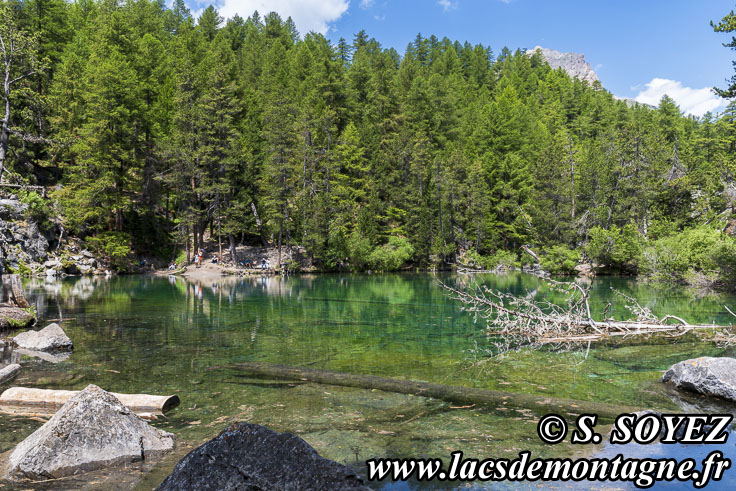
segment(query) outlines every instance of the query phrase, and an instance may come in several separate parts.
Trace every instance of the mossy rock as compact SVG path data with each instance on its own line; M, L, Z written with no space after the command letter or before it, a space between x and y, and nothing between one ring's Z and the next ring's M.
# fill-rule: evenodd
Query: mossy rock
M6 306L0 306L0 330L18 329L27 328L33 325L36 320L36 316L32 313L18 307Z

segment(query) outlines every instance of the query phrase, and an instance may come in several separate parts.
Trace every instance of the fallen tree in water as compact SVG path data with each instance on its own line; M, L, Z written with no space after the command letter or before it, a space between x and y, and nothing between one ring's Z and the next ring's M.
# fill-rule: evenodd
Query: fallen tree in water
M19 415L34 414L52 415L69 400L81 391L41 389L21 387L10 387L0 395L0 412ZM143 394L126 394L112 393L121 403L133 412L144 418L154 419L178 406L181 401L177 395L166 396Z
M446 385L368 375L355 374L325 370L255 362L234 364L230 366L250 375L278 379L297 381L306 381L315 383L399 393L433 398L455 403L481 405L493 408L527 409L539 414L557 413L578 415L584 412L598 414L601 418L612 420L621 413L632 413L642 409L599 402L570 400L529 394L514 393Z
M564 295L564 303L558 304L536 298L537 290L521 295L477 285L463 289L454 288L440 281L440 285L449 292L451 297L465 304L465 310L473 313L485 321L488 333L501 337L504 347L549 344L560 344L597 341L612 337L622 337L646 334L664 334L672 336L681 336L692 331L705 330L718 331L721 336L733 337L732 326L709 324L690 324L680 317L669 315L660 318L654 315L650 309L639 304L635 299L616 290L613 292L624 298L628 309L634 317L622 321L607 317L610 302L600 316L605 320L596 321L592 315L589 300L589 289L574 282L563 282L541 278L553 290ZM729 308L724 307L730 314L736 316Z

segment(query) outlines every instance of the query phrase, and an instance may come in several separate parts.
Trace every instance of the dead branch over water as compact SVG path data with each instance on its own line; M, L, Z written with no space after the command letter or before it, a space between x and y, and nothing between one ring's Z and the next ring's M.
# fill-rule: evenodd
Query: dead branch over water
M559 344L598 341L608 338L652 334L665 334L671 336L681 336L692 331L712 330L722 338L736 339L732 325L690 324L680 317L668 314L660 318L654 315L650 309L639 304L637 300L616 290L612 290L624 299L632 317L622 321L607 317L609 304L601 314L602 321L594 320L590 306L590 289L573 282L562 282L540 277L553 291L564 294L564 303L558 304L536 298L536 290L525 294L515 294L476 284L465 289L456 288L437 280L442 287L449 292L451 297L463 303L466 311L473 312L476 317L485 321L488 333L503 337L505 347L526 345ZM730 314L736 316L729 308L724 307Z

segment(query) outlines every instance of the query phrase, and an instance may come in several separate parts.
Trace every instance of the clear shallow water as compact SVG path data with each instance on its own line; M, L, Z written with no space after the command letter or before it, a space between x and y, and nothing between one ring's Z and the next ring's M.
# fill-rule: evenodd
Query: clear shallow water
M178 435L185 443L177 453L145 474L136 468L113 478L120 488L156 486L185 452L217 434L232 421L245 420L300 435L324 456L353 466L364 475L364 460L373 457L448 457L451 451L462 450L467 457L513 457L524 448L541 457L584 455L610 451L602 446L543 445L536 435L537 415L528 409L488 408L456 408L449 403L417 397L365 390L252 378L231 365L245 361L259 361L448 384L660 409L724 410L724 406L704 407L703 400L666 389L659 382L662 372L673 363L696 356L733 356L733 351L688 337L677 340L659 338L594 344L586 358L582 352L527 351L484 362L483 350L492 347L481 326L445 295L428 274L398 275L329 275L282 278L226 278L209 283L162 277L72 278L61 280L28 280L25 286L40 313L40 325L59 319L76 346L72 357L58 365L29 358L14 385L77 390L92 382L113 392L179 394L183 404L155 425ZM658 314L670 313L692 322L731 323L722 305L734 305L734 297L719 295L702 296L684 289L663 289L622 278L598 278L593 285L592 307L599 312L611 301L613 314L622 319L627 316L622 298L612 294L611 286L631 295ZM538 290L538 295L549 295L533 276L515 275L442 277L453 282L478 281L517 292ZM42 423L0 415L0 451L9 450ZM110 488L108 473L82 483L94 487ZM413 483L377 485L388 488L409 489L435 486ZM725 454L736 457L731 441ZM672 454L685 447L669 447Z

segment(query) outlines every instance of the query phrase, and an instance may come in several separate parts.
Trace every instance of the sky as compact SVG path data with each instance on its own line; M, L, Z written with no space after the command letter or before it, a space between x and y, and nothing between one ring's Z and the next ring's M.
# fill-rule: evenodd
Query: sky
M665 93L677 102L683 112L699 116L708 111L717 112L725 108L725 101L712 94L712 86L726 87L726 82L734 73L732 62L736 57L736 52L721 45L731 39L730 34L714 33L709 23L720 19L736 7L736 0L348 0L215 0L214 4L225 19L237 14L248 17L256 10L263 14L274 10L285 18L291 16L301 34L317 31L335 43L342 37L350 41L361 28L385 47L393 47L401 54L418 33L489 46L498 54L503 47L529 49L539 46L565 52L583 53L605 87L614 95L656 105ZM200 0L187 0L195 17L209 2Z

